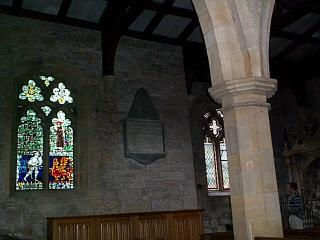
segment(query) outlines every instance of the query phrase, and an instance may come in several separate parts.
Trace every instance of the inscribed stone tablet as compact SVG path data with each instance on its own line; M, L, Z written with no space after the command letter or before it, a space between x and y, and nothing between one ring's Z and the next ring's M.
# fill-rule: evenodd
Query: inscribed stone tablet
M148 154L164 154L164 144L163 129L162 125L160 121L146 120L140 120L127 119L125 123L126 151L127 153Z

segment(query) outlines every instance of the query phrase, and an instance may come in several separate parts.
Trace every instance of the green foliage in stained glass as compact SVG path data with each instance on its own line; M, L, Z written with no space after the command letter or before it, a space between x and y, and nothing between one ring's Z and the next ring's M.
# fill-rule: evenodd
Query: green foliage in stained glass
M73 152L74 148L73 143L73 131L70 119L67 119L65 114L63 111L59 111L56 118L53 118L52 121L53 126L50 127L50 142L49 165L49 189L73 189L73 175L74 169L73 162Z
M42 158L43 152L43 129L41 125L41 119L37 117L36 112L32 110L28 110L25 116L21 117L20 123L18 127L17 146L17 158L16 181L16 190L34 190L43 188L42 172L43 168L43 162Z
M22 88L22 92L19 94L19 98L22 100L27 100L30 102L35 102L36 100L39 101L43 101L44 99L43 94L42 96L40 87L36 86L36 82L32 80L29 80L27 85L24 85Z
M57 88L54 88L53 91L53 95L51 95L50 100L50 101L55 102L57 102L62 105L66 103L71 103L73 102L73 98L69 95L71 94L70 92L63 83L59 83Z
M39 78L43 81L44 81L46 87L47 87L51 84L49 83L53 81L56 79L50 76L46 77L47 76L39 76Z

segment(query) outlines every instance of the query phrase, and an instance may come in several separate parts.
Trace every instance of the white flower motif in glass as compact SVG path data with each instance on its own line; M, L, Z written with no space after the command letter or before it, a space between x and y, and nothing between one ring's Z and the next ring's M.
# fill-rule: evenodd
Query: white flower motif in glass
M222 130L222 128L214 118L212 122L209 126L209 127L211 131L214 135L216 137L217 137L221 134Z
M46 77L47 76L39 76L40 79L44 81L46 87L47 87L51 84L49 83L53 81L56 79L50 76Z
M28 85L24 85L22 88L22 93L19 94L19 98L23 100L27 100L26 99L30 102L35 102L36 100L39 101L43 101L44 99L43 95L41 94L41 90L38 86L37 88L35 81L31 80L29 80L28 83Z
M66 119L66 115L63 111L59 111L57 114L57 118L53 118L52 121L52 123L57 123L57 122L65 124L63 125L65 126L71 126L71 121L70 119Z
M49 115L52 110L49 106L45 106L41 107L41 108L47 117Z
M73 102L73 98L70 96L70 92L65 86L63 83L59 83L58 86L58 88L54 88L53 90L53 94L50 98L51 101L54 102L58 102L60 104L71 103Z

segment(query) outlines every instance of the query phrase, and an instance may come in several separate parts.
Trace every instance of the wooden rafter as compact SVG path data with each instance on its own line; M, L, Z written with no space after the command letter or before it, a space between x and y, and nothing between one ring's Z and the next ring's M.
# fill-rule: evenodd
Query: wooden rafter
M73 18L69 18L65 17L66 18L60 18L54 15L39 12L31 10L25 9L17 9L12 7L1 5L0 6L0 13L5 14L13 15L15 16L28 18L41 20L44 21L53 22L67 25L96 30L101 30L99 25L95 23Z
M193 19L191 23L187 26L179 36L180 37L178 37L180 41L184 40L185 42L187 39L199 25L199 22L195 19Z
M295 33L283 31L282 31L277 34L277 37L287 39L287 40L298 41L305 43L318 44L320 44L320 39L311 36L307 36Z
M16 10L17 10L21 9L23 0L13 0L12 3L12 7Z
M289 54L293 51L298 48L298 46L306 42L306 40L312 38L313 35L320 30L320 21L314 25L309 29L300 37L296 39L293 43L288 46L282 51L271 60L273 60L276 62L277 62L283 59Z
M286 27L297 21L303 17L311 12L318 13L320 13L320 1L314 1L314 2L312 6L308 4L300 8L292 10L290 10L286 13L278 17L274 17L272 20L271 31L270 36L272 37L276 37L278 33Z
M164 16L165 16L166 12L158 11L157 13L150 22L145 30L145 34L150 35L153 33L156 28L160 23ZM163 3L164 7L171 7L174 2L174 0L167 0Z
M63 0L62 4L61 5L58 13L58 17L63 18L65 18L67 14L69 9L72 2L72 0Z

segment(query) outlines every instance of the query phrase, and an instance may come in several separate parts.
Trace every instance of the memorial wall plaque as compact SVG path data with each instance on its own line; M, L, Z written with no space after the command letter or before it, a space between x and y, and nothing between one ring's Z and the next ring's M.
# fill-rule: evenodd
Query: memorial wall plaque
M165 158L165 154L164 133L163 126L154 107L148 94L145 89L139 89L136 94L132 105L127 118L124 122L124 152L126 157L131 158L143 164L149 164L161 158Z

